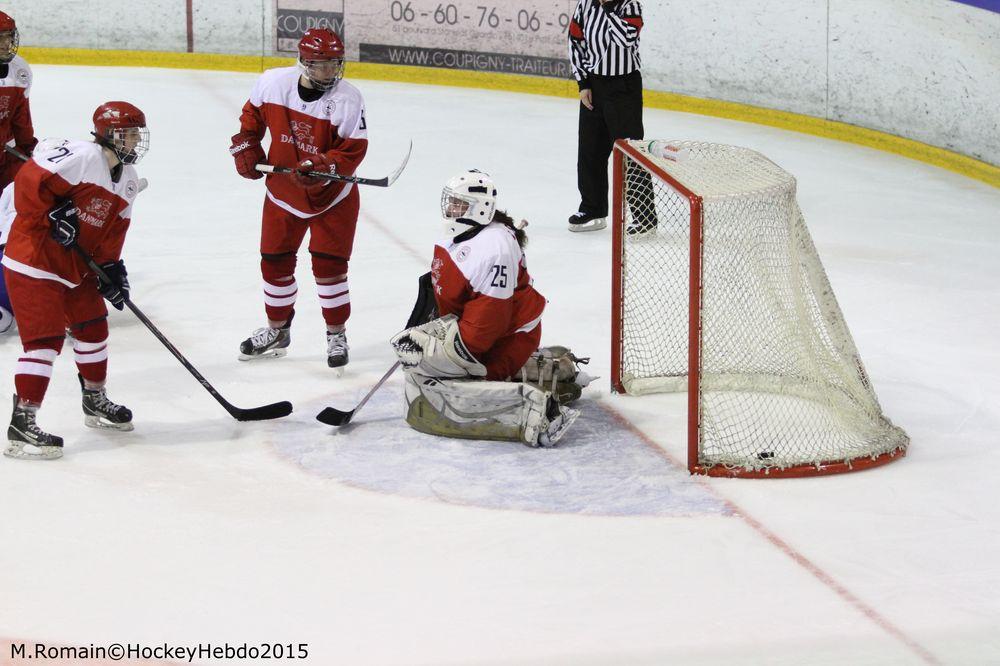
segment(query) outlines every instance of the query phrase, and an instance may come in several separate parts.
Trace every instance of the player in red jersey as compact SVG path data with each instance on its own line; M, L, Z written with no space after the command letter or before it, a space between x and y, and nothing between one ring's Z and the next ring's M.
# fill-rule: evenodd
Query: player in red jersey
M145 114L128 102L115 101L102 104L93 115L95 141L46 141L20 171L15 182L15 215L2 264L24 351L16 366L14 408L5 455L17 458L59 458L62 454L63 439L40 430L35 415L43 400L51 376L53 363L61 350L67 329L71 335L83 396L82 402L86 426L132 431L132 413L125 407L109 400L105 392L108 352L107 309L101 296L121 310L130 290L121 253L139 184L134 166L149 148ZM109 284L97 278L73 247L78 245L99 264L111 280Z
M485 173L468 172L449 181L442 196L442 208L446 221L446 242L435 244L432 266L432 279L439 316L455 315L461 338L468 350L486 368L485 379L505 380L514 375L539 346L541 335L541 317L546 301L534 288L522 249L526 236L503 211L494 211L496 191L492 181Z
M406 329L391 341L406 371L407 422L416 429L433 434L464 438L517 440L531 446L553 446L579 414L564 405L577 398L588 379L576 370L577 359L564 348L539 348L542 315L546 301L533 286L524 254L525 232L505 212L496 210L497 190L490 176L473 170L450 179L442 192L441 207L447 239L435 246L431 275L438 319Z
M29 156L37 143L32 124L29 103L29 97L32 80L32 72L26 61L17 55L19 35L14 18L0 11L0 143L7 145L13 143L15 149ZM0 192L11 183L23 163L21 159L0 150ZM10 304L5 285L0 274L0 333L11 330L13 323ZM0 223L0 259L3 255L7 228Z
M27 62L17 54L19 42L19 34L14 19L5 13L0 12L0 144L5 145L12 143L16 149L25 155L30 155L37 143L34 133L29 105L29 97L32 80L32 72ZM5 151L0 154L0 190L6 187L14 178L23 161Z
M258 329L240 345L240 360L286 355L297 294L295 275L296 255L307 230L310 234L309 250L327 331L328 366L338 368L348 364L348 350L345 325L350 313L348 273L359 209L358 186L305 175L316 170L351 176L365 157L368 143L364 104L360 91L342 79L344 68L344 47L339 37L328 29L310 29L300 41L298 66L268 70L259 78L242 110L240 132L233 137L231 150L239 175L254 180L263 176L255 167L259 163L298 168L295 175L267 175L260 249L267 327ZM266 131L270 133L271 143L266 157L261 143Z

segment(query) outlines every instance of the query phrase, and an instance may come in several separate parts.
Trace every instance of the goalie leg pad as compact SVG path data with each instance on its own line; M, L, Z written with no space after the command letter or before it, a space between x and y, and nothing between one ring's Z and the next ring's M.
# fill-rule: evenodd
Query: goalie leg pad
M407 371L405 385L407 408L407 423L418 431L434 435L469 439L519 441L531 447L554 445L576 417L577 412L559 406L548 393L527 384L493 381L438 379Z

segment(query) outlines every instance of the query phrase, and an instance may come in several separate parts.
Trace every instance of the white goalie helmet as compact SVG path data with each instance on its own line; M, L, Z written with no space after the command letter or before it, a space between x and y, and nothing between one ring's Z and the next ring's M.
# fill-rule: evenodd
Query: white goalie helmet
M491 222L495 212L497 192L494 182L488 174L475 170L471 170L450 178L443 189L441 199L441 209L446 233L452 238L476 226L485 226Z

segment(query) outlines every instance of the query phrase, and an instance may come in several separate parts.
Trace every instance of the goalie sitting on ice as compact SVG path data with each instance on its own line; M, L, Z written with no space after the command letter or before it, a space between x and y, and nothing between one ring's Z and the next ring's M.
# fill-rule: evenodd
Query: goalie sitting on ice
M545 300L533 287L524 256L525 232L505 212L495 210L497 191L491 178L485 173L470 171L451 178L442 192L441 206L447 240L435 246L431 273L422 277L421 295L405 330L394 336L391 342L405 370L406 421L415 429L425 433L462 438L519 441L531 447L555 445L580 413L564 405L578 398L589 378L577 370L578 359L565 348L538 348ZM428 293L433 283L433 304Z

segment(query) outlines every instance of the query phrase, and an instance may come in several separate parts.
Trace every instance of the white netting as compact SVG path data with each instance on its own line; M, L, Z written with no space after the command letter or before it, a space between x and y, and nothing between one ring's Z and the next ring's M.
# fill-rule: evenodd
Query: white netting
M758 153L738 147L694 142L671 142L679 159L661 159L647 152L648 142L629 142L672 179L703 199L699 464L758 470L873 457L905 449L909 437L884 417L797 204L795 178ZM623 196L621 375L624 388L631 394L687 390L691 204L675 188L625 154Z

